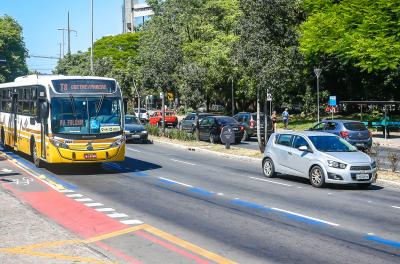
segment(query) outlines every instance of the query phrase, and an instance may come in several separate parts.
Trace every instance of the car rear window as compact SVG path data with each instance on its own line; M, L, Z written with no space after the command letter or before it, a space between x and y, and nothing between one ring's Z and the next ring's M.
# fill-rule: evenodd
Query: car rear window
M219 117L221 118L217 118L217 120L218 124L222 125L231 124L237 124L237 122L234 118L230 117Z
M349 123L344 123L344 127L348 130L355 131L363 131L367 130L367 129L363 123L357 122L347 122Z

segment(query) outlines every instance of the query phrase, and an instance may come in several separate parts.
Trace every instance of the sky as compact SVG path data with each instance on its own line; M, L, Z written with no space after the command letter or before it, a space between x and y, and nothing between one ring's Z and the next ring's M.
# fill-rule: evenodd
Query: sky
M77 31L77 36L71 31L71 52L75 54L78 50L86 52L91 45L91 15L90 4L91 0L0 0L0 16L7 15L11 16L22 26L25 45L30 55L59 57L60 49L59 43L62 43L62 31L56 30L59 28L67 28L67 16L68 10L70 15L70 25L72 29ZM104 36L113 35L122 33L122 0L93 0L94 4L94 41ZM54 59L27 58L27 61L29 70L37 70L43 73L50 73L58 61ZM65 30L65 54L67 51L67 33Z

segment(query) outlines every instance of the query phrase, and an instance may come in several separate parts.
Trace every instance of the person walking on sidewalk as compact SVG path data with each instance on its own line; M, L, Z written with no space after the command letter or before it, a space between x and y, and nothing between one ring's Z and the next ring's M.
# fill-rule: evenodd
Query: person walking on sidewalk
M284 129L287 129L289 121L289 117L288 108L285 108L285 110L282 114L282 118L284 125Z
M274 133L275 132L277 131L276 128L277 118L276 111L273 111L271 116L271 120Z
M383 137L386 138L390 138L388 123L390 120L389 116L387 115L385 115L381 122L382 126L383 133ZM387 134L387 137L386 136Z

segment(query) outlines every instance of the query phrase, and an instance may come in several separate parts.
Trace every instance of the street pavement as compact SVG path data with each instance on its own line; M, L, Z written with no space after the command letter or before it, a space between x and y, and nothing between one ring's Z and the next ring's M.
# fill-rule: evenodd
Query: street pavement
M146 229L137 231L130 236L116 237L106 240L107 245L142 263L227 263L231 260L240 263L398 263L400 259L400 190L375 185L366 190L360 190L353 186L332 186L322 189L313 188L307 180L283 176L272 179L262 178L261 164L228 159L210 154L199 153L161 144L129 144L125 162L104 164L100 167L76 166L53 166L35 171L70 189L70 197L82 203L98 204L105 214L119 214L118 221L130 220L146 224ZM23 164L30 165L26 160L19 159ZM130 263L123 258L122 263Z

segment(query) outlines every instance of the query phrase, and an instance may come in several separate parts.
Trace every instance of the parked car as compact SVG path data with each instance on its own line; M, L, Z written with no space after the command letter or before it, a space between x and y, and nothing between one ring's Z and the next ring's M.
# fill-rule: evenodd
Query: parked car
M179 129L187 132L190 133L194 134L198 125L198 121L199 123L203 118L214 115L210 113L200 113L196 115L196 113L190 113L192 114L188 114L186 117L182 119L179 125Z
M149 120L149 116L150 116L146 108L140 108L140 114L137 112L139 112L138 108L135 108L134 110L134 114L139 118L141 122L147 123Z
M148 132L145 128L139 121L137 117L133 115L125 115L125 125L124 130L125 136L127 141L140 141L144 142L148 140Z
M221 131L223 127L229 125L233 128L235 135L235 143L238 144L240 143L243 136L244 129L234 118L227 116L209 116L202 119L199 123L198 132L198 136L199 140L209 141L212 143L220 142L220 137Z
M308 130L326 132L330 133L335 134L343 138L351 144L355 146L360 149L367 149L371 148L372 144L372 136L370 132L362 122L347 120L324 120L317 124Z
M174 112L170 111L165 111L165 126L171 126L175 128L177 127L178 121L178 120ZM149 124L152 125L158 126L162 126L162 121L163 123L162 116L162 111L158 110L157 110L150 116L149 120Z
M281 133L272 135L269 140L266 147L262 163L263 171L265 177L273 177L278 173L308 178L314 187L323 187L326 183L347 184L352 183L356 184L361 188L366 188L376 180L377 172L376 162L368 155L360 151L355 147L339 136L328 133L308 131L300 132L290 131L286 131Z
M215 104L211 105L211 111L216 112L223 112L225 111L225 107L222 105Z
M243 127L244 125L244 132L242 141L245 141L250 139L250 137L257 136L257 113L242 112L233 116ZM274 134L274 131L270 116L267 116L268 124L268 138L273 132ZM260 123L261 121L261 132L264 137L264 129L265 117L264 113L261 113L260 118L261 118Z

